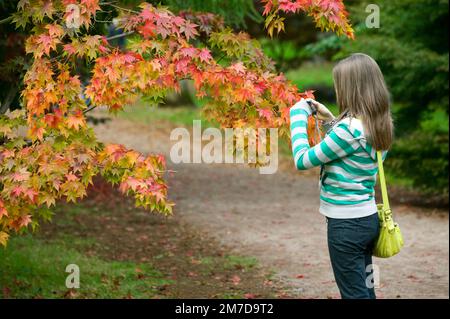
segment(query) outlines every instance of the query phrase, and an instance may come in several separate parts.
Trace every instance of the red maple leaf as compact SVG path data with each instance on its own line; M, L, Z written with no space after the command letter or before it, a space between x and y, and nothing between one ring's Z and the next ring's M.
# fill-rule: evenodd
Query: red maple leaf
M257 109L260 117L262 117L269 121L272 119L273 115L272 111L269 109Z
M234 64L229 67L230 69L235 71L238 74L244 74L246 69L246 68L243 64L242 62L239 62Z
M145 20L149 21L153 21L155 17L155 15L152 10L151 11L149 7L145 7L140 14L141 17Z
M5 207L4 206L3 202L0 199L0 219L4 216L8 217L6 216L8 216L8 213Z
M172 18L172 22L174 25L179 27L184 24L186 20L179 16L176 16Z
M263 0L260 2L265 3L264 8L263 15L265 16L269 14L272 9L273 5L273 0Z
M156 26L153 21L146 21L146 22L143 26L139 27L138 31L142 34L144 38L148 38L153 37L155 36Z
M72 115L67 118L67 126L76 130L78 130L86 125L85 119L81 112L81 111Z
M98 10L100 10L100 8L99 3L98 5L99 0L81 0L81 4L84 5L87 10L88 13L93 14Z
M27 215L20 217L20 218L18 222L18 225L21 229L21 227L25 227L32 221L31 219L31 215Z
M176 72L183 74L186 74L188 70L188 65L190 61L189 59L183 59L176 61L175 67L176 65Z
M157 204L158 203L165 200L165 195L163 193L159 192L156 192L152 194L155 196L156 200Z
M196 48L190 47L185 47L187 48L182 48L180 51L183 56L188 57L195 57L197 54L198 50Z
M24 190L22 186L15 186L11 192L11 195L14 197L18 197L22 194Z
M202 62L207 62L211 60L212 58L211 54L209 49L205 48L201 49L201 50L199 54L199 57Z
M37 138L39 140L43 140L43 136L45 132L45 129L43 127L39 127L33 126L29 131L31 136Z
M238 89L237 90L235 93L236 100L242 102L253 101L254 99L254 90L250 89L252 88L244 87L242 87Z
M64 34L64 32L61 26L57 24L48 24L46 27L46 29L48 29L50 37L59 37Z
M21 171L16 172L12 174L12 180L15 181L19 182L24 181L29 179L30 175L30 173L25 169L27 168L23 168L19 170Z
M130 188L134 191L136 191L143 187L145 187L145 185L142 181L138 179L133 177L129 177L126 182L127 186Z
M196 29L197 25L188 21L186 21L185 24L181 25L180 28L180 32L184 33L185 36L188 41L190 38L194 38L197 34L198 36L198 32Z
M280 0L279 3L279 9L288 13L289 12L295 13L299 8L300 10L300 4L297 2L292 2L289 0Z
M67 180L67 181L71 182L69 181L77 181L78 179L79 178L75 175L71 173L66 174L65 176Z
M53 39L50 35L44 34L42 34L38 36L37 43L38 43L42 44L44 53L47 55L49 55L50 51L51 50L56 48L56 45L54 37Z
M240 283L241 279L239 276L235 275L234 275L231 280L234 285L238 285Z
M22 193L28 197L31 202L35 203L38 193L36 190L32 189L27 189Z

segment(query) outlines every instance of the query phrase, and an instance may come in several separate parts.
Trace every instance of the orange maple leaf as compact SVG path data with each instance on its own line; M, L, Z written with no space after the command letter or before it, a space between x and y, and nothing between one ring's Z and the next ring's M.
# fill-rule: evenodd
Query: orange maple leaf
M84 117L81 112L77 112L76 114L72 115L67 118L67 126L76 130L78 130L86 125L86 122Z

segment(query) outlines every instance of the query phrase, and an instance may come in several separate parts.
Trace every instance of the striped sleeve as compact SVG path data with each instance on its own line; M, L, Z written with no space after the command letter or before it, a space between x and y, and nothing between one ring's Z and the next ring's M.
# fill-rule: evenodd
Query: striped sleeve
M307 118L311 113L309 107L306 103L299 103L290 109L290 125L292 149L295 165L298 170L305 170L313 167L322 165L339 158L345 157L355 152L360 146L358 139L352 135L347 125L343 124L338 125L318 144L313 147L309 147L307 132Z

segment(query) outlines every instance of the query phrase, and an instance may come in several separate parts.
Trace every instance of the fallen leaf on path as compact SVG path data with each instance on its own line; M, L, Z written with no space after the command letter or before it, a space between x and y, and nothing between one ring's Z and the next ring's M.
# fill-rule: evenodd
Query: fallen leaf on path
M238 285L240 283L241 279L239 276L235 275L234 275L231 280L232 280L232 281L234 285Z
M69 289L69 291L68 289L64 295L64 298L75 298L77 295L76 291L72 289Z
M9 298L10 294L10 290L11 292L10 288L5 286L5 287L2 288L3 294L3 298Z

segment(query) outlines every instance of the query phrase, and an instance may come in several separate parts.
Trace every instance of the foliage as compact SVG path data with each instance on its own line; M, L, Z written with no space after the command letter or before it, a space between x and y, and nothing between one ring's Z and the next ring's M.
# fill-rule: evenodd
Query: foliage
M315 25L326 31L334 30L337 34L336 41L341 41L341 35L346 35L348 38L353 39L353 30L347 18L347 14L342 5L342 1L319 1L321 0L307 1L304 0L300 1L265 1L264 12L266 19L265 25L271 37L267 38L259 34L257 26L250 29L252 34L261 37L261 41L265 53L276 62L278 68L283 71L287 71L294 68L297 68L306 60L314 57L308 49L310 43L315 43L325 34L316 32L314 25ZM312 17L313 21L291 14L301 11ZM278 34L276 38L271 38L276 30ZM317 13L317 8L321 8L322 13ZM303 9L297 9L300 4ZM325 15L331 20L325 20Z
M36 228L39 218L49 219L51 214L48 209L59 199L74 201L85 196L94 175L100 174L112 184L118 184L121 191L135 198L136 205L166 214L171 214L173 204L167 200L167 187L164 181L165 161L161 155L144 156L135 151L126 149L121 145L104 145L97 141L92 129L86 123L86 113L96 107L106 105L112 113L134 103L143 96L148 100L158 102L171 90L179 91L181 79L192 79L199 98L207 100L203 110L208 118L216 119L222 127L279 127L281 136L287 136L289 107L302 97L312 96L310 92L301 93L280 74L276 74L271 61L264 55L257 42L243 32L235 33L229 28L225 28L210 15L189 13L189 19L182 13L176 15L164 7L156 7L147 3L140 4L138 11L107 3L101 5L118 10L119 27L123 30L123 36L133 34L132 41L125 51L110 46L106 37L93 33L97 14L103 11L98 0L23 0L18 2L18 10L11 18L15 24L30 33L25 42L25 51L31 59L23 80L24 88L21 93L22 109L1 116L0 178L0 243L5 244L11 231L22 232L29 225ZM79 64L83 63L92 70L89 83L82 83L77 72ZM197 23L204 22L209 28L203 28L192 21L195 15ZM21 127L27 127L26 135L20 134Z
M448 134L437 135L426 131L417 131L401 139L396 143L391 155L389 167L395 170L396 176L405 177L416 176L413 180L413 184L416 188L431 192L438 193L442 195L448 194L448 160L449 156L448 147Z
M439 195L448 196L448 184L449 134L448 130L449 120L448 113L442 110L437 111L424 114L419 127L414 131L407 135L397 140L390 154L389 167L394 171L396 176L405 177L412 179L414 187L423 191Z
M265 24L270 36L272 36L275 29L278 32L284 30L284 22L285 18L279 16L279 12L290 13L298 13L299 11L303 11L313 18L317 26L322 30L335 32L338 35L346 35L349 39L354 39L354 32L348 20L348 14L345 8L342 0L261 0L265 5L263 15L267 16Z
M298 67L307 56L302 49L299 49L299 45L297 41L291 40L274 39L262 38L260 41L265 54L275 61L279 69L288 72L292 69Z

